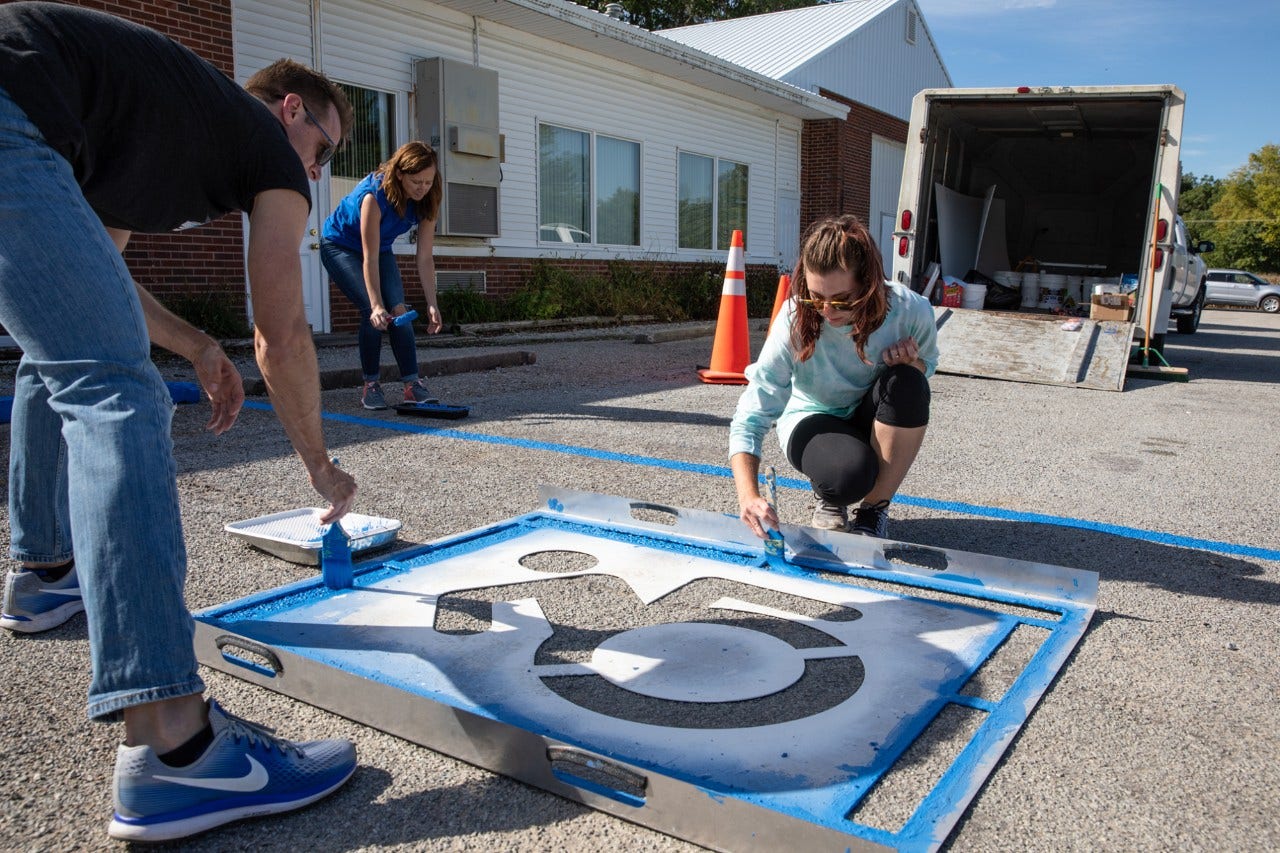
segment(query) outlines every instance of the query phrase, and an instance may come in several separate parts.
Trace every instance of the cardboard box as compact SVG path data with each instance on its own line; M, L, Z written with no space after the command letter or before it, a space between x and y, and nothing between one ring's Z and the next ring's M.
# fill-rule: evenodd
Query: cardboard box
M1133 308L1133 300L1131 295L1115 293L1092 294L1090 309L1090 319L1097 321L1104 321L1108 320L1125 322L1131 319Z

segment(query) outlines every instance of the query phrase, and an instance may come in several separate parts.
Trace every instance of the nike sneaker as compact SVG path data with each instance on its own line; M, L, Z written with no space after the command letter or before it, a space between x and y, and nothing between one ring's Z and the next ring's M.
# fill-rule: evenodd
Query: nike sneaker
M8 572L4 584L3 603L0 607L0 626L16 632L33 633L48 630L61 625L74 615L84 610L76 569L73 563L69 570L59 579L50 581L39 571L26 569Z
M210 699L207 710L214 739L201 757L186 767L172 767L162 762L149 746L119 746L114 775L115 812L108 831L112 838L130 841L158 842L182 838L237 820L298 809L324 797L345 783L356 769L355 745L345 739L295 743L276 737L271 730L228 714Z

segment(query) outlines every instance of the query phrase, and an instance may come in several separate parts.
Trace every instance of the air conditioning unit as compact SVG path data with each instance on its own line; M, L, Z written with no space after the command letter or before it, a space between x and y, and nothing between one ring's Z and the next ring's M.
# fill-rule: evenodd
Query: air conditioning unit
M498 131L498 72L453 60L437 57L415 61L417 138L430 143L440 156L443 181L443 199L437 234L449 236L499 237L499 187L501 176L502 141Z

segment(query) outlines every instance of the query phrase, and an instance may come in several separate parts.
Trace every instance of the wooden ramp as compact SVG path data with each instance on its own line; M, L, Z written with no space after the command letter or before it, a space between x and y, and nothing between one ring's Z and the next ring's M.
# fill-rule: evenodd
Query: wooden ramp
M940 359L937 368L940 372L1022 382L1115 391L1123 389L1134 326L1131 322L1081 320L1080 329L1071 332L1062 327L1068 318L938 307L935 311Z

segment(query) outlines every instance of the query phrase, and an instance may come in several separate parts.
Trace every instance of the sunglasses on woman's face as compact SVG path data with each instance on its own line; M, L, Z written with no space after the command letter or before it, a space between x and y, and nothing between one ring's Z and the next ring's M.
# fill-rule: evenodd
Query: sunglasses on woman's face
M828 307L836 311L852 311L855 307L855 303L843 300L826 299L816 298L805 298L798 300L799 304L813 309L817 311L821 311Z

